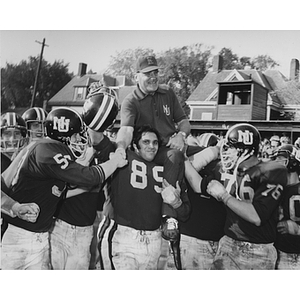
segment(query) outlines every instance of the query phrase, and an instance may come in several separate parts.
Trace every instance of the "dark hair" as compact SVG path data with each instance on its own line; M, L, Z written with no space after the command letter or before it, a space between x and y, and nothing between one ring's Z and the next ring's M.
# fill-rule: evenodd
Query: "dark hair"
M154 128L150 125L146 124L136 128L135 129L133 133L133 137L131 145L131 146L133 150L133 145L137 145L136 146L139 150L139 147L138 142L139 142L141 138L144 133L151 132L155 134L156 134L158 140L158 144L160 148L162 141L159 132Z

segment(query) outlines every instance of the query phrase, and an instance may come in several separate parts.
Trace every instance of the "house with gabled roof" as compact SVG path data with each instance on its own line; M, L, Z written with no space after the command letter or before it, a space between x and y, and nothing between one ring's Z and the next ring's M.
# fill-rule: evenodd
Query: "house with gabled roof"
M285 99L276 94L275 91L284 88L286 84L287 78L277 70L270 69L263 72L256 70L247 68L243 70L222 70L222 56L215 56L214 59L213 69L209 72L190 96L186 102L191 109L190 120L220 120L224 119L233 120L275 120L280 119L280 116L284 110L284 106L292 103L295 104L299 102L294 99ZM298 68L295 72L299 72L299 62Z
M48 101L48 106L50 110L57 107L66 106L72 108L81 113L82 112L82 108L90 87L92 83L100 83L106 86L108 86L115 90L118 97L119 106L122 101L136 86L125 86L125 76L120 76L114 77L104 74L86 73L87 67L86 63L79 63L79 67L77 75L72 78L65 86ZM119 117L117 115L117 120Z
M261 130L279 130L284 131L291 127L300 132L300 123L284 120L284 122L282 116L286 112L294 112L300 109L300 99L296 99L295 94L288 97L276 92L287 86L287 78L277 70L273 69L267 70L263 72L246 67L244 70L223 70L222 65L222 56L215 56L213 60L213 67L207 74L187 100L186 102L190 109L190 120L193 129L199 129L208 130L209 128L220 130L225 129L237 121L254 123ZM291 62L291 80L299 80L299 61L294 58ZM268 129L272 123L275 123L274 128Z

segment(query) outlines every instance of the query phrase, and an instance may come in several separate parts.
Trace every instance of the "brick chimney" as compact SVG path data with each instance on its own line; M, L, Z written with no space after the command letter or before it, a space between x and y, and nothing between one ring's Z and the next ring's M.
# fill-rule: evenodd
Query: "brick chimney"
M294 59L291 60L290 69L290 80L300 81L299 80L299 60L294 58Z
M78 73L77 75L81 77L82 76L86 75L87 65L88 64L83 63L79 63Z
M213 57L213 72L220 72L223 68L223 57L219 55L217 55Z

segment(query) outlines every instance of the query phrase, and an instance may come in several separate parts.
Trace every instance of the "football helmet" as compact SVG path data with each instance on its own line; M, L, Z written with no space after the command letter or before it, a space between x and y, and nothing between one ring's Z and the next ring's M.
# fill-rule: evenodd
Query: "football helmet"
M257 155L259 150L260 146L261 137L259 131L253 126L249 124L245 123L240 123L242 124L237 124L229 128L223 141L220 149L220 153L222 165L225 170L230 170L238 167L239 164L253 155ZM232 151L232 147L236 149L236 151Z
M274 141L280 142L280 139L278 135L273 135L270 139L271 142Z
M107 87L102 87L89 94L84 104L83 109L83 120L88 127L93 130L98 132L102 132L107 129L111 127L114 123L119 110L118 107L117 97L114 91Z
M39 107L32 107L34 108L30 108L23 113L22 117L24 120L26 124L28 135L32 137L33 133L39 138L41 138L45 136L45 134L44 123L47 117L48 113L43 109ZM32 131L31 126L33 122L36 122L41 125L39 129L40 130L33 130Z
M292 144L286 144L279 147L274 154L273 158L275 159L280 156L284 157L285 159L285 165L289 171L290 172L295 172L299 173L300 171L300 151L295 148Z
M51 111L48 115L45 122L46 135L50 138L61 142L67 145L70 149L76 158L83 157L85 153L88 146L88 140L86 128L84 124L80 114L76 111L70 108L65 107L61 108L56 108ZM74 134L78 134L74 136Z
M280 139L278 135L273 135L270 139L270 143L272 147L278 147L280 144Z
M290 138L286 136L282 136L280 139L280 143L283 145L284 144L290 144Z
M201 147L205 147L205 148L210 146L214 146L218 144L219 139L216 134L210 133L204 133L197 137L198 143L199 146Z
M22 117L18 114L14 112L8 112L1 115L1 150L2 152L13 153L17 151L22 149L27 143L28 140L27 135L27 131L25 122ZM6 139L3 135L5 134L5 130L13 131L9 138ZM15 135L15 129L19 129L21 134L21 138L16 138Z

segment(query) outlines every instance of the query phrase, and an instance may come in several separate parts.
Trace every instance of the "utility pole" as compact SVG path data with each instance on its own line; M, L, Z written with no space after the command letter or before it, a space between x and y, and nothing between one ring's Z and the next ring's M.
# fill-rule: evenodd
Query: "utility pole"
M45 46L49 46L45 44L45 38L44 38L42 43L38 41L34 41L40 44L42 44L41 52L39 60L38 67L35 79L34 87L32 97L31 104L30 108L34 107L36 94L38 83L39 76L42 60L43 53L44 47Z

